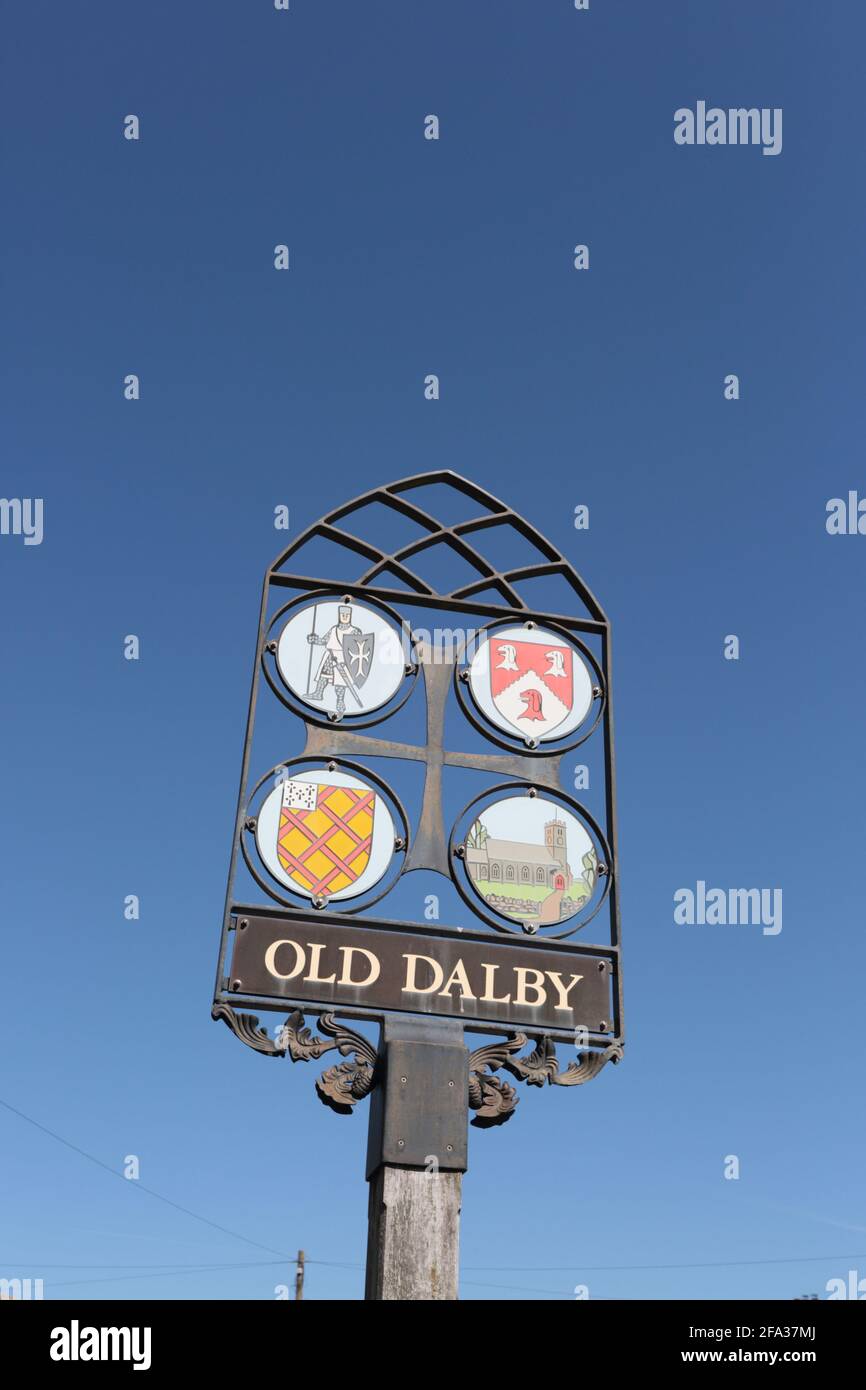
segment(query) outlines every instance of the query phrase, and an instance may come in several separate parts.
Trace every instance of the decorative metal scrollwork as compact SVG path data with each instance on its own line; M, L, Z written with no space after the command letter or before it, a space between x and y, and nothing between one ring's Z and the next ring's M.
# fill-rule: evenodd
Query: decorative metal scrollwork
M372 1042L336 1020L334 1013L322 1013L317 1025L325 1037L318 1036L307 1026L301 1010L294 1010L272 1040L255 1015L237 1012L224 1003L213 1007L212 1017L223 1021L244 1044L266 1056L288 1056L294 1062L316 1060L334 1049L347 1059L325 1070L316 1080L316 1090L322 1102L338 1114L351 1114L358 1101L369 1095L376 1079L377 1048ZM468 1098L474 1127L485 1128L503 1124L512 1116L520 1099L514 1085L493 1074L503 1068L519 1081L534 1086L577 1086L594 1078L608 1062L619 1063L623 1054L620 1044L612 1044L602 1050L587 1050L561 1070L555 1044L547 1034L534 1039L534 1050L523 1056L518 1055L530 1039L523 1033L480 1047L470 1054Z
M483 1128L505 1123L513 1114L519 1100L515 1087L491 1074L503 1067L520 1081L537 1086L551 1085L576 1086L594 1078L608 1062L618 1063L624 1054L619 1044L612 1044L603 1050L593 1050L582 1053L561 1072L554 1041L546 1034L537 1039L534 1051L523 1057L515 1056L527 1043L526 1035L518 1034L513 1038L479 1048L470 1055L469 1107L476 1112L471 1124Z
M519 1100L516 1090L505 1081L490 1074L507 1064L512 1052L516 1052L526 1045L527 1039L525 1035L519 1034L512 1039L487 1045L472 1052L469 1059L469 1108L476 1112L471 1124L482 1129L504 1123L513 1113Z
M298 1009L290 1015L280 1032L279 1037L292 1062L317 1060L326 1052L335 1048L345 1058L354 1053L354 1060L347 1060L328 1069L316 1080L316 1090L322 1102L339 1114L351 1114L356 1103L368 1095L373 1086L377 1048L365 1038L337 1021L332 1013L322 1013L317 1026L329 1037L330 1041L315 1035L305 1024L303 1015Z
M220 1004L213 1007L212 1018L223 1020L236 1036L246 1045L265 1055L281 1057L288 1055L293 1062L317 1060L327 1052L336 1049L344 1057L355 1056L328 1069L316 1080L316 1090L322 1102L339 1114L351 1114L356 1103L367 1096L372 1088L377 1051L373 1043L336 1020L332 1013L322 1013L318 1025L326 1037L318 1037L306 1026L303 1014L298 1010L293 1012L279 1031L275 1039L271 1039L255 1015L237 1012L228 1005Z
M278 1042L270 1038L265 1029L259 1026L259 1020L257 1016L236 1011L225 1003L215 1004L212 1010L212 1017L216 1020L222 1019L231 1030L244 1044L265 1055L279 1057L285 1055L285 1047Z

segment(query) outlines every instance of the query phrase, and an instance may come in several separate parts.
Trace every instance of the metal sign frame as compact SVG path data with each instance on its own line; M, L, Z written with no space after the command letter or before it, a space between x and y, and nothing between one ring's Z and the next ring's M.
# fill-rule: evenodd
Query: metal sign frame
M579 812L593 824L605 853L606 883L592 916L607 908L611 940L603 945L565 940L590 919L578 922L564 935L529 938L532 945L554 940L558 949L610 958L613 992L611 1033L587 1039L592 1064L621 1057L623 1031L610 624L597 599L559 551L528 521L478 485L449 470L436 470L373 489L331 511L299 535L267 570L263 584L212 1013L256 1050L293 1056L304 1047L264 1045L253 1016L236 1013L238 1003L268 1010L296 1009L328 1018L327 1006L233 993L227 972L230 941L240 919L271 915L306 921L316 916L316 907L251 905L235 900L235 883L239 856L252 868L244 841L255 830L248 813L250 759L261 680L304 723L305 747L284 766L322 760L382 783L360 760L384 756L425 765L423 804L414 835L410 838L405 813L391 788L405 829L398 846L404 857L396 877L422 868L448 876L473 914L517 944L524 938L481 905L461 882L453 861L460 847L448 842L442 817L442 771L447 765L491 772L504 790L532 789L570 803L558 780L558 761L563 752L601 734L604 772L604 824L598 826L583 806ZM592 692L599 705L582 735L522 747L501 730L488 726L461 688L463 652L455 651L451 661L426 661L423 647L410 640L406 653L405 683L384 706L350 722L310 709L287 691L276 667L276 625L294 606L317 598L368 603L400 627L402 614L421 608L486 620L481 632L501 623L547 627L576 644L598 680ZM423 535L387 552L345 529L354 515L376 502L417 524ZM355 581L291 573L286 565L303 546L315 539L328 541L368 562ZM416 745L361 732L385 721L409 699L420 671L424 681L427 710L426 738ZM440 593L410 568L412 557L441 546L475 569L478 579ZM510 528L532 546L539 560L502 571L489 562L469 538L498 527ZM528 606L515 585L550 575L563 579L586 614L546 612ZM446 525L410 498L415 489L443 485L478 505L477 515ZM473 730L502 752L460 752L445 747L445 709L453 688ZM441 936L462 930L362 917L370 927ZM334 914L337 920L364 912L393 886L394 877L384 890ZM383 1019L382 1012L341 1008L345 1017ZM574 1042L571 1031L544 1029L552 1052L554 1037ZM272 594L297 593L269 616ZM598 661L579 634L595 636L601 649ZM253 869L253 878L273 899L286 904ZM492 1025L465 1021L468 1031L490 1032ZM559 1073L548 1065L547 1080ZM537 1053L548 1046L540 1037Z

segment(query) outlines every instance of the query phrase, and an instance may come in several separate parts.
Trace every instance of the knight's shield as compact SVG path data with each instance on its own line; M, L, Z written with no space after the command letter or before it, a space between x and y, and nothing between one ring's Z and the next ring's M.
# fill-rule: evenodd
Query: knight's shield
M570 646L554 642L538 642L522 641L505 635L500 639L493 637L488 644L490 689L492 701L499 714L525 738L539 739L550 733L566 720L573 708L574 696L573 652Z
M356 688L362 688L371 670L375 643L375 633L343 635L341 641L343 656L343 664L351 682Z
M351 886L360 878L370 861L376 799L373 789L287 779L283 784L276 849L280 865L298 888L312 897L328 897Z

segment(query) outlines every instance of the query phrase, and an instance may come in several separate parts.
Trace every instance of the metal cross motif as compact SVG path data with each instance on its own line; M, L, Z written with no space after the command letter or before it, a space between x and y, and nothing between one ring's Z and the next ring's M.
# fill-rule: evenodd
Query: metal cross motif
M421 814L404 872L422 869L434 870L448 876L447 839L444 831L442 801L442 770L445 765L497 773L507 777L527 780L557 790L556 756L529 757L518 754L491 754L449 751L444 748L445 711L458 655L453 648L435 647L420 641L418 651L424 679L426 699L426 743L422 745L394 741L337 728L321 728L308 724L304 756L317 757L339 756L386 757L422 762L426 770Z

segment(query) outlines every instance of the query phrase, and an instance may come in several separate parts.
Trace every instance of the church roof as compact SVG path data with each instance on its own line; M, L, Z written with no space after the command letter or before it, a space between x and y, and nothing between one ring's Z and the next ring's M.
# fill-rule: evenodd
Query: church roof
M530 862L545 866L555 867L561 867L560 862L551 855L545 846L488 837L484 845L489 858L496 859Z

